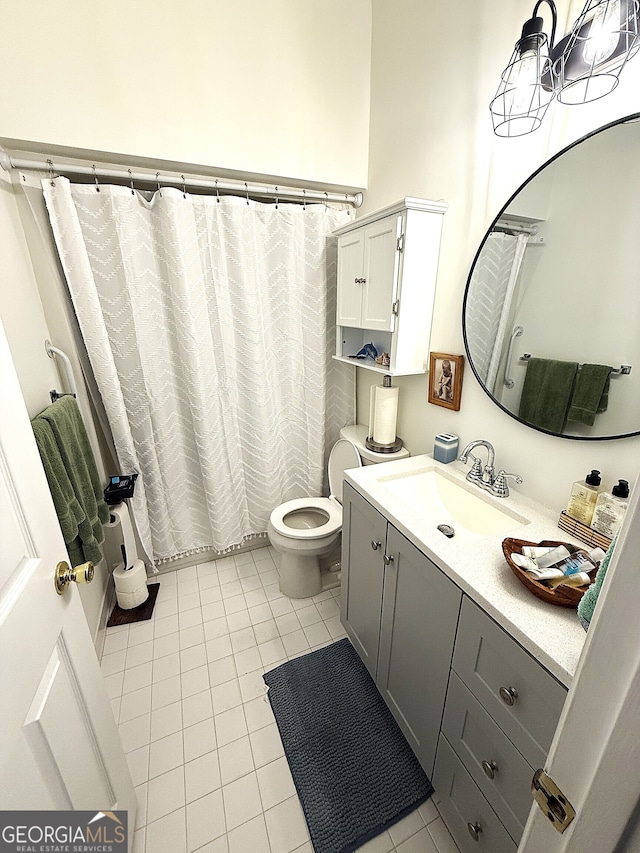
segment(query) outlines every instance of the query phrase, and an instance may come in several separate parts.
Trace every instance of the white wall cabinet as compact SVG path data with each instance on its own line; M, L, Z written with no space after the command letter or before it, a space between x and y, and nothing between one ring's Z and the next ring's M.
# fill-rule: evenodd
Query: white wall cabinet
M430 333L443 216L447 208L447 204L406 197L395 204L362 218L334 232L338 237L338 258L336 358L365 368L395 375L422 373L427 371ZM370 341L380 353L389 352L390 366L383 368L370 359L363 360L352 358Z

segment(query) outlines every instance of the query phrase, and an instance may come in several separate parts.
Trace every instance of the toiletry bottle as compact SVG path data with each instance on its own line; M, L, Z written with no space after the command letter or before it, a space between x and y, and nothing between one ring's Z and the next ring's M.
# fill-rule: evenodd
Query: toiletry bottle
M600 493L597 499L591 526L599 532L610 538L615 537L623 523L628 504L629 490L628 481L620 479L617 485L613 487L611 493L605 491Z
M594 469L586 477L584 481L577 481L573 484L570 497L566 511L568 515L588 526L591 524L597 500L599 494L604 488L601 484L600 471Z

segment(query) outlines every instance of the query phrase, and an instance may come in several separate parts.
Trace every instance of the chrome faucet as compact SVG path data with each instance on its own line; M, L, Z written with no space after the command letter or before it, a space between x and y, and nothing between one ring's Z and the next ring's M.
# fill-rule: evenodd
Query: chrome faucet
M512 477L518 483L523 483L522 478L517 475L509 474L502 469L495 476L494 471L495 452L491 443L486 440L478 440L468 443L458 460L466 464L470 455L474 463L465 478L496 497L508 497L509 493L507 478ZM480 459L470 452L479 446L483 446L487 451L487 464L483 467Z

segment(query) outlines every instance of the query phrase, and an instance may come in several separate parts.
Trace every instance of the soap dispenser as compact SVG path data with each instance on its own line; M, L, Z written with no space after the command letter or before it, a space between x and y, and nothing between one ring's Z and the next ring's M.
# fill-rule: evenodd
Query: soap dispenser
M603 491L603 487L601 483L600 471L594 469L586 476L584 481L577 481L573 484L567 510L568 515L590 527L592 521L599 493Z
M624 520L628 504L629 492L629 486L628 481L621 479L612 489L611 493L604 491L598 496L592 522L592 528L612 539L618 532Z

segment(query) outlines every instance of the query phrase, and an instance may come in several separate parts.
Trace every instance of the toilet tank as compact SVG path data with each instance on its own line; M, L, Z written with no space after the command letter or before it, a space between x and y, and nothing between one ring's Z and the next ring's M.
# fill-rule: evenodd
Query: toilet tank
M351 441L357 448L364 465L368 465L400 459L410 456L410 453L405 446L398 451L391 453L384 453L372 451L366 447L365 442L368 431L368 427L364 425L356 424L344 427L340 431L340 436L345 439Z

